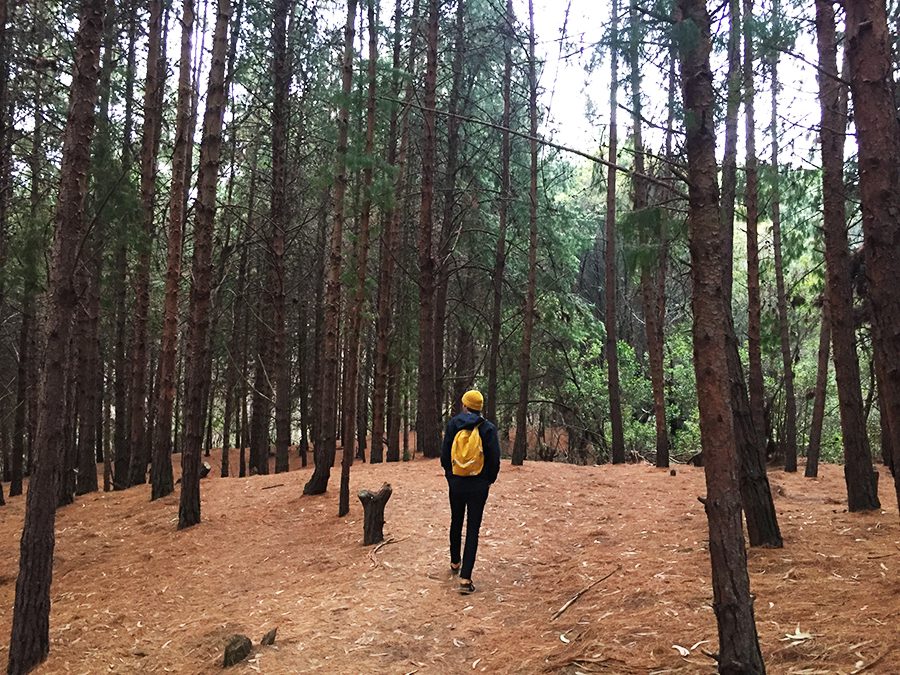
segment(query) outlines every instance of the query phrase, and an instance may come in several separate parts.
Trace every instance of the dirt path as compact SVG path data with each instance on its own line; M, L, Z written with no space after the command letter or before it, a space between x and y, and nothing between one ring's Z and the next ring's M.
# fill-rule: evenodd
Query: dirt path
M713 672L712 661L701 650L715 651L715 629L705 543L706 519L696 497L704 492L702 470L680 466L677 477L648 466L587 467L534 463L516 469L505 463L487 506L475 579L480 591L469 598L455 594L447 571L445 483L436 461L354 466L352 491L393 483L385 530L392 541L377 552L361 546L361 508L355 497L349 517L337 519L337 475L329 495L301 497L308 470L244 479L207 478L203 485L203 524L185 532L176 532L177 495L150 504L148 487L85 497L58 513L50 659L39 673L217 672L226 638L238 631L257 641L270 628L278 626L277 646L262 648L233 672L293 673L652 672ZM866 666L871 673L900 673L900 525L888 475L881 475L884 512L861 515L845 513L841 467L826 466L819 481L772 472L786 549L751 551L750 566L759 629L769 673L848 673ZM0 510L0 662L5 663L24 501L18 498ZM587 592L554 622L550 616L577 592L612 571L611 577ZM693 648L689 656L681 657L673 645Z

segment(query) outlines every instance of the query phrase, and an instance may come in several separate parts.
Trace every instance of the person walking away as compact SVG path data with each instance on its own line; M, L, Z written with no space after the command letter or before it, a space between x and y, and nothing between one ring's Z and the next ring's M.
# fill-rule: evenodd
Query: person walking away
M450 566L452 575L459 575L459 593L469 594L475 591L472 577L477 551L480 526L490 487L497 479L500 466L500 449L497 430L494 424L484 418L481 413L484 403L482 394L476 390L470 390L463 395L461 412L448 422L442 446L441 461L448 483L451 512L450 539ZM461 539L464 518L466 522L465 548L461 557Z

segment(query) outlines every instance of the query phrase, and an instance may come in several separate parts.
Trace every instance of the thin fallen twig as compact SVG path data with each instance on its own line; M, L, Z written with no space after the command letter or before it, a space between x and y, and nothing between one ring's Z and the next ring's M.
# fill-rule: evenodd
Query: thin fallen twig
M865 671L879 663L885 656L893 650L889 647L885 652L872 661L852 671L851 670L851 675L854 675Z
M279 483L281 484L276 484L262 487L261 489L264 490L271 489L283 486L286 484L282 483Z
M600 583L606 580L621 569L621 565L618 565L613 571L601 578L593 582L578 592L571 598L558 610L554 614L551 618L551 622L555 620L560 616L575 602L583 595Z
M400 539L389 538L380 543L369 553L369 557L374 565L379 564L375 555L381 548L391 543L399 543L409 538L405 537Z

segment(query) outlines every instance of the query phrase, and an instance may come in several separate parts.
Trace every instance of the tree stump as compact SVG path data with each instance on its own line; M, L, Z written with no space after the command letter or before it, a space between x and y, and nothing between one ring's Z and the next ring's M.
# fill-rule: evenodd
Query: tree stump
M384 510L387 502L392 494L392 489L389 483L384 483L376 493L369 490L362 490L357 494L364 508L364 537L363 544L367 546L383 541Z
M206 478L210 474L211 470L211 465L207 462L203 462L201 466L199 476L201 479Z
M240 662L246 658L252 650L252 642L247 636L237 634L233 636L226 647L224 655L223 666L227 668Z
M277 627L267 632L262 638L259 645L266 646L274 645L276 637L277 631Z

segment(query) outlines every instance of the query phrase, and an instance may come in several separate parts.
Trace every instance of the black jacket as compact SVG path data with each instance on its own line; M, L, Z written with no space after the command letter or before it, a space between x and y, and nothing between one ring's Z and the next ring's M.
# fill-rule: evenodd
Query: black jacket
M500 449L497 431L496 427L489 421L479 415L469 412L464 412L452 418L447 426L442 446L441 457L441 464L448 480L463 481L479 480L492 484L496 481L500 466ZM460 430L475 428L480 422L479 433L481 437L484 455L484 465L482 470L479 474L472 476L456 476L452 474L451 451L454 438Z

